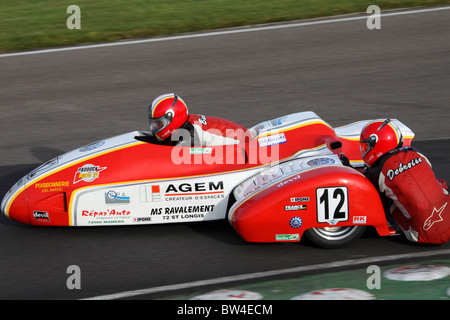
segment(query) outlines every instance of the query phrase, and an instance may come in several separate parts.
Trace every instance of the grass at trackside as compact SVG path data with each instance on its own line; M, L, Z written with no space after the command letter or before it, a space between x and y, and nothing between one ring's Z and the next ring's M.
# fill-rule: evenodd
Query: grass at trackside
M4 52L76 44L113 41L123 39L151 37L187 32L265 23L285 21L365 11L369 5L377 5L383 10L399 8L450 4L450 0L271 0L140 0L75 0L71 1L55 0L6 0L0 2L0 51ZM81 29L69 30L65 23L71 14L66 12L69 5L78 5L81 11Z
M241 290L260 294L262 300L289 300L309 292L327 289L346 289L359 290L358 294L362 292L366 294L358 298L360 299L369 296L377 300L450 300L449 275L445 276L445 272L441 270L441 278L437 277L432 281L430 277L426 280L421 278L439 274L429 269L412 268L403 274L416 278L403 281L396 279L390 279L386 277L386 272L395 268L406 266L423 266L432 265L446 268L450 268L450 260L444 259L397 265L381 266L378 278L374 271L368 271L368 267L327 273L321 273L294 278L288 278L281 280L268 280L256 281L252 284L241 284L234 286L225 285L220 289L235 290ZM158 299L173 300L190 300L219 289L204 289L204 292L200 291L178 296L161 297ZM375 284L379 285L369 288L368 284ZM321 297L326 300L326 295ZM345 299L342 295L339 299Z

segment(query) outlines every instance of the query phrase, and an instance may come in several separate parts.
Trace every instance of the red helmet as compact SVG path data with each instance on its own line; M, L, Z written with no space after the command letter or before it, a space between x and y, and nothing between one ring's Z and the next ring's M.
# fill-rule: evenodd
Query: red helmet
M384 154L396 148L402 147L403 141L401 132L397 125L388 119L384 121L376 121L368 123L362 130L360 138L360 149L363 160L369 167Z
M158 97L154 100L149 108L149 120L150 132L160 140L164 140L171 136L173 132L180 128L188 119L188 108L182 99L175 94L171 93L172 94L165 94Z

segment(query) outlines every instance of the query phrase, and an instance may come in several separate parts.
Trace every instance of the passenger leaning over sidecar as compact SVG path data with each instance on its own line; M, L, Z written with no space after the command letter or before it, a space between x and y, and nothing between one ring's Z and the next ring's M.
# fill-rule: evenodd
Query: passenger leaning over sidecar
M436 179L430 163L426 157L415 149L410 147L403 147L402 135L399 128L388 119L384 121L375 121L368 124L362 129L360 140L361 155L368 168L367 176L379 191L384 205L407 238L414 242L440 244L450 241L450 198L445 181Z

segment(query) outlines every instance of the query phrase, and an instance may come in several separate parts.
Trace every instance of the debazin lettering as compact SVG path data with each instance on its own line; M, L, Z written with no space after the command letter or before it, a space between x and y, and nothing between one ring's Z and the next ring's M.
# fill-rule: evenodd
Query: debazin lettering
M423 160L420 156L419 158L414 159L409 162L406 164L400 163L398 169L393 170L393 169L388 170L387 172L387 176L391 182L397 175L398 175L406 171L423 162Z

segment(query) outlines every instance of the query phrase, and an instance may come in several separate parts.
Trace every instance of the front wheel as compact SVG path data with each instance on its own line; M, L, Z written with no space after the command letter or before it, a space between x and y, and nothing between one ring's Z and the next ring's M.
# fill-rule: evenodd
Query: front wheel
M311 241L315 244L321 247L328 248L337 248L345 246L358 239L366 230L366 226L347 226L345 227L335 227L313 228L309 229L305 231L305 236Z

